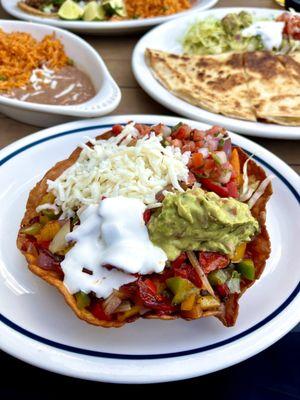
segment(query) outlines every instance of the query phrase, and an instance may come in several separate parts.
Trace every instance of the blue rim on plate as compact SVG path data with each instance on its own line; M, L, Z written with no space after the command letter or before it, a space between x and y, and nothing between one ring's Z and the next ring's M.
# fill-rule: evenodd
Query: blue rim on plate
M157 354L125 354L109 353L83 349L67 345L50 340L30 332L11 321L1 314L0 315L0 321L12 329L29 338L52 347L70 352L89 356L113 359L144 360L163 359L191 355L214 349L226 345L242 338L250 334L268 323L283 311L296 297L300 291L300 284L299 282L294 290L290 295L278 308L267 317L252 327L243 332L228 339L209 345L189 350L171 353ZM63 136L85 131L98 129L111 128L114 124L104 124L71 130L63 132L44 138L35 141L18 149L0 160L0 166L24 151L41 143ZM275 169L259 157L253 155L253 158L265 166L280 179L291 192L300 204L300 196L293 186Z

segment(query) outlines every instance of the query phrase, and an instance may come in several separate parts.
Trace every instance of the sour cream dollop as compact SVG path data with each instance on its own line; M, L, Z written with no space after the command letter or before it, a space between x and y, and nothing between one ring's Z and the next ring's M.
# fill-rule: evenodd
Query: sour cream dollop
M119 196L117 197L103 199L99 205L95 204L87 206L80 215L80 225L66 236L66 240L75 243L61 264L64 275L64 283L71 294L81 291L88 293L93 291L98 298L106 298L112 293L113 289L118 289L123 285L134 281L138 278L131 274L149 274L155 272L163 272L167 258L165 252L150 241L147 228L143 219L145 208L144 203L138 199ZM109 269L104 266L109 265L116 268ZM91 274L83 271L89 270Z
M268 50L277 49L281 46L283 38L283 31L285 24L284 22L274 21L260 21L254 23L250 26L242 31L242 37L256 36L260 36L265 48Z

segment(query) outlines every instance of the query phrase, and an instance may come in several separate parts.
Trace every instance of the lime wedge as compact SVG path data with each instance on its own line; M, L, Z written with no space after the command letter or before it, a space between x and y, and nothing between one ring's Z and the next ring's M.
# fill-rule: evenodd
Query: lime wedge
M66 0L59 9L58 12L58 16L63 19L68 20L76 20L80 19L83 15L83 10L77 3L72 0Z
M103 7L100 5L95 1L91 1L84 7L83 20L88 21L95 21L104 20L105 18L105 13Z

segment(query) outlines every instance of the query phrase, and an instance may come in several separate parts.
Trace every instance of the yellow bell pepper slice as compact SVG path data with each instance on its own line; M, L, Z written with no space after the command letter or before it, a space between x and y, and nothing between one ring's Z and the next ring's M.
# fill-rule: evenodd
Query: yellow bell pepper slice
M236 175L236 181L239 187L241 185L242 181L241 169L239 157L238 151L235 147L232 151L231 155L230 162Z
M236 249L232 257L231 258L231 262L236 263L240 262L244 257L245 251L246 251L246 247L247 243L241 243Z
M203 313L201 306L199 304L195 304L192 309L188 311L182 311L182 316L185 318L192 319L196 319L201 317Z
M55 195L51 192L50 192L46 194L42 197L41 203L40 201L40 205L44 204L48 204L48 203L50 204L54 203L55 197Z
M220 306L220 302L217 299L210 295L206 295L208 296L202 296L199 298L197 302L200 306L202 310L209 310L217 308Z
M122 322L140 312L140 307L138 306L133 306L130 310L126 311L118 316L118 321Z
M181 304L181 310L186 311L188 311L192 309L195 302L196 297L196 293L191 293Z
M35 236L38 241L38 242L45 241L51 241L61 228L61 226L59 222L57 221L50 221L44 225L39 234L35 235Z

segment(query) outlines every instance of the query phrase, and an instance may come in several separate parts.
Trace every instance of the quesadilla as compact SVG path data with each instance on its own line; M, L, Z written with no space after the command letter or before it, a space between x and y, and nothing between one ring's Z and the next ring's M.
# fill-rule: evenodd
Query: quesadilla
M239 148L233 147L225 129L215 126L205 132L180 123L172 128L160 124L152 126L131 123L125 126L116 125L108 132L77 148L68 159L58 162L30 192L17 240L18 247L25 256L30 270L60 291L67 303L79 318L94 325L105 327L119 327L140 318L169 320L179 318L189 320L212 316L219 318L225 326L234 326L238 313L238 298L260 277L270 253L270 242L265 223L266 204L272 193L270 179L261 168Z
M151 49L147 49L145 55L156 79L160 81L166 88L176 96L192 104L212 112L235 118L253 121L259 120L286 125L300 125L300 53L283 56L265 52L229 53L218 55L179 55Z
M256 120L255 115L247 94L247 83L246 78L243 72L243 60L241 54L225 54L213 56L194 56L170 54L162 51L147 49L146 54L151 67L162 84L177 96L189 101L191 103L213 112L236 118L251 120Z
M293 71L295 62L288 56L278 56L268 52L244 53L244 58L245 72L248 78L249 95L254 106L258 118L286 125L300 125L300 81L296 79Z

